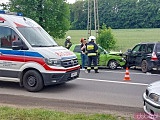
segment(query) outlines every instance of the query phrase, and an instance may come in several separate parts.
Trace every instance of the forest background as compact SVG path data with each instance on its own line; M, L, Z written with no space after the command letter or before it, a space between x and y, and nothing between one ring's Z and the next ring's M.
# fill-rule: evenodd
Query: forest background
M115 49L125 51L133 46L139 42L148 41L159 41L160 35L160 1L158 0L98 0L98 7L99 19L100 29L102 26L102 24L106 24L106 26L111 28L113 34L116 39L117 43L116 43L118 47ZM87 26L88 18L88 0L78 1L73 4L69 4L64 1L66 0L26 0L28 1L20 0L8 0L10 1L8 5L2 4L1 5L4 9L8 9L11 11L17 11L22 12L24 16L30 17L40 24L56 41L59 45L63 45L66 36L71 35L73 43L79 43L80 38L83 37L87 38L88 36ZM92 11L92 34L95 35L94 30L94 15Z

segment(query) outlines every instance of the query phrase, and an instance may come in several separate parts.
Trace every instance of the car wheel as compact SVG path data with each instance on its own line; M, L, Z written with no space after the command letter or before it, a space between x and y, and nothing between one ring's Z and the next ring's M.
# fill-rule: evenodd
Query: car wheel
M30 70L26 72L23 77L23 85L26 90L31 92L35 92L40 91L43 87L44 86L42 77L39 72L38 72L35 70Z
M108 67L113 70L117 68L118 66L117 62L114 60L110 60L108 64Z
M142 72L146 73L148 70L148 64L146 60L143 60L141 64L141 68Z

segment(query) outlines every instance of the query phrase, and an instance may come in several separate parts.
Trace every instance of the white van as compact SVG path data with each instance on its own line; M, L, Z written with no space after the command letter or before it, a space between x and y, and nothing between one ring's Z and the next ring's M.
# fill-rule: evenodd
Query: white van
M20 86L24 86L25 89L32 92L39 91L46 85L59 84L75 79L79 76L80 70L80 66L78 63L76 55L72 52L62 46L58 46L56 42L52 38L43 28L34 21L26 17L13 15L9 15L4 12L0 11L0 68L0 80L5 81L18 81L20 84Z

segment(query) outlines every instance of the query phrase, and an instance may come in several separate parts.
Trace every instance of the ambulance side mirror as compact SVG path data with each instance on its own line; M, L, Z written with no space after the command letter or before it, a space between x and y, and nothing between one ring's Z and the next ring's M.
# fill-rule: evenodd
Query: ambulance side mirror
M12 49L15 50L28 50L28 48L25 43L22 42L22 40L18 40L20 39L13 41L12 44Z
M15 50L20 50L21 49L23 45L22 46L22 41L18 40L16 40L12 42L12 49Z
M21 40L16 40L12 42L12 49L15 50L27 49L29 48L24 48L26 45L25 46Z

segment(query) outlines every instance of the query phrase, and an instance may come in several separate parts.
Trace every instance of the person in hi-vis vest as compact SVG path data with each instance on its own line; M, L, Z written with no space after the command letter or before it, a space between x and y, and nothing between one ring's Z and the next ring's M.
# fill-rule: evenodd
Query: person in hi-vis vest
M86 46L86 50L88 58L88 62L87 71L89 74L91 70L91 66L93 62L93 68L94 66L95 73L99 73L98 70L97 62L98 58L98 47L96 43L95 42L96 38L94 36L90 36L88 40L88 42Z

